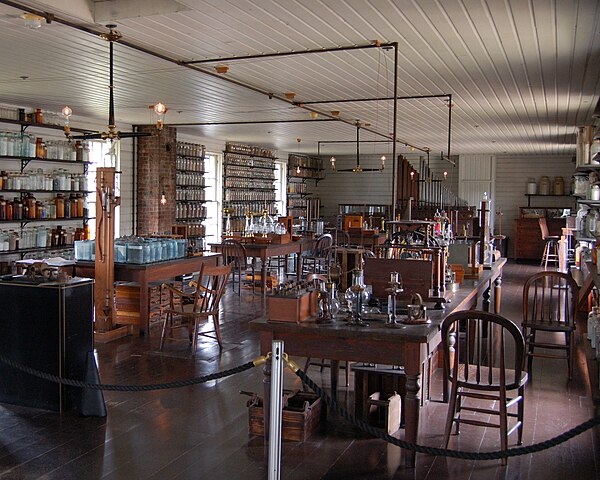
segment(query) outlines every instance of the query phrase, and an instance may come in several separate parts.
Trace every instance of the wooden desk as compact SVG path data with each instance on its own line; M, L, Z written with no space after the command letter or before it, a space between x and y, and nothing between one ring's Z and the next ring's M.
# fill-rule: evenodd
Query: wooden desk
M415 444L418 439L418 427L420 403L420 383L421 365L438 347L441 342L440 326L444 318L451 312L469 309L479 296L483 296L483 310L489 310L491 287L495 290L495 312L500 306L501 274L507 259L503 258L496 262L492 269L483 271L478 279L466 280L443 310L428 312L432 322L426 325L406 326L402 328L388 328L383 321L370 321L370 327L350 326L340 320L331 324L317 324L311 320L300 324L290 323L269 323L265 318L254 320L249 323L251 329L260 332L261 354L270 353L273 340L283 340L285 352L290 355L321 358L332 359L331 378L332 391L336 392L339 361L344 360L371 363L401 365L405 367L406 381L405 418L405 440ZM265 434L268 430L270 382L270 363L265 366L264 404ZM408 450L405 454L406 465L415 467L415 453Z
M350 243L352 245L357 245L361 247L367 248L374 251L376 247L383 244L386 240L386 234L382 232L379 233L366 235L359 233L349 233Z
M139 304L140 320L140 333L149 332L149 316L148 307L149 303L148 286L150 282L166 281L177 276L200 271L202 264L216 265L220 254L210 253L201 256L180 258L174 260L144 264L126 264L114 263L114 277L115 281L137 282L140 287L140 300ZM82 277L95 278L94 262L86 261L77 261L75 267L75 275Z
M267 262L270 257L275 257L285 255L286 257L291 254L297 254L298 256L303 252L312 248L314 241L311 239L302 239L282 244L244 243L246 253L249 257L261 259L261 292L263 296L266 294L267 272ZM299 280L301 277L301 263L298 258L296 265L296 275ZM210 244L211 252L221 252L221 244Z

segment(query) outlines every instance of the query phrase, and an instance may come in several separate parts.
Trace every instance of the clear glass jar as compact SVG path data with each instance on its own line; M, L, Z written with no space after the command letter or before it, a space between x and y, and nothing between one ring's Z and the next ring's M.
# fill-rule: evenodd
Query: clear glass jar
M588 232L592 233L596 231L598 221L598 217L599 215L597 210L595 209L591 209L587 215L586 221L587 223L586 227L587 227Z

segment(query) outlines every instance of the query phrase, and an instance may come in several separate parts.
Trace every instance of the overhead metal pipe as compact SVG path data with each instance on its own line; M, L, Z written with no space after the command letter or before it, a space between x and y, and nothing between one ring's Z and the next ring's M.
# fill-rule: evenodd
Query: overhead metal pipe
M195 126L218 125L227 125L250 124L266 124L289 123L321 122L331 122L337 120L328 118L326 119L310 119L288 120L267 120L245 121L238 121L216 122L193 122L171 123L165 125L174 127L181 126Z
M355 103L360 102L383 101L387 101L396 99L399 100L424 99L429 98L442 98L451 97L451 94L436 94L434 95L418 95L391 97L360 98L350 99L323 100L303 102L297 102L298 104L305 105L327 104L332 103Z
M273 57L289 56L307 54L313 54L333 52L374 48L382 48L394 46L392 43L381 43L376 42L366 45L361 45L341 46L324 48L282 52L278 52L240 56L223 57L199 60L195 60L182 62L183 64L190 65L208 63L214 63L235 61L240 60L259 59Z

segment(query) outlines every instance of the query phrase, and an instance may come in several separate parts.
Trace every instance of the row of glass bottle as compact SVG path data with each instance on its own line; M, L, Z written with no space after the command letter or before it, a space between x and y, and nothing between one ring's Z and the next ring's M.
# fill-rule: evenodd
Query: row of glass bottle
M181 156L197 157L204 158L205 149L204 145L186 142L176 142L176 155ZM182 169L187 169L186 167Z
M114 249L114 261L117 263L122 263L143 264L169 260L185 257L187 253L187 239L126 237L115 238ZM95 240L75 241L75 260L90 261L95 260Z
M205 186L205 181L204 177L202 173L188 173L176 172L176 185L181 186Z
M274 157L272 150L252 145L239 144L231 142L226 142L226 152L228 155L232 153L238 153L246 155L255 155L263 157Z
M228 205L227 208L231 217L241 217L246 216L250 214L254 215L255 217L260 216L262 211L266 208L269 215L274 215L278 214L276 205L274 203L268 204L261 202L253 202L255 203L236 204Z
M205 201L205 189L189 189L176 188L176 201Z
M235 177L226 177L224 186L227 188L239 188L252 189L256 188L265 189L274 189L273 181L259 179L252 177L241 178Z
M12 230L6 230L0 231L0 251L16 251L26 249L56 247L72 245L75 241L82 240L85 236L85 229L69 227L65 229L59 225L54 227L32 227L24 228L19 232Z
M53 199L45 201L39 201L29 192L24 198L16 197L12 200L6 200L0 194L0 220L11 221L42 219L57 219L82 218L86 216L86 211L82 194L73 194L69 197L64 197L60 193Z
M206 218L207 212L206 207L201 203L177 203L176 206L176 219L202 218Z
M251 177L255 179L267 180L273 182L275 179L274 173L270 171L262 170L252 170L251 175L248 170L245 166L231 165L226 165L226 170L225 175L228 177L240 177L242 178Z
M202 158L198 158L182 157L178 156L176 160L176 169L181 170L199 172L204 172L204 161Z
M262 201L273 202L276 200L276 196L275 191L264 191L242 190L225 190L225 201Z
M27 157L47 158L56 160L81 161L88 161L89 157L89 148L87 142L79 142L75 143L63 140L51 140L43 141L41 137L36 137L33 135L25 133L2 131L0 134L0 156Z
M88 187L88 183L86 174L79 174L71 173L65 169L56 169L50 174L46 173L41 169L37 169L30 172L24 173L13 171L4 171L0 172L0 190L34 190L57 191L87 191Z
M269 169L274 169L274 160L251 158L228 154L226 157L226 165L228 169L230 166L247 167Z

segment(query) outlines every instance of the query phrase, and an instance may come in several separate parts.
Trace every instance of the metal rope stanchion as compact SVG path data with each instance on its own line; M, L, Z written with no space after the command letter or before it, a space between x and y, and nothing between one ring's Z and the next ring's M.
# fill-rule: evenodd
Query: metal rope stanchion
M284 342L280 340L273 340L272 345L271 387L270 396L269 448L268 469L268 480L279 480L280 476L282 420L282 416L283 404L282 406L283 392Z

